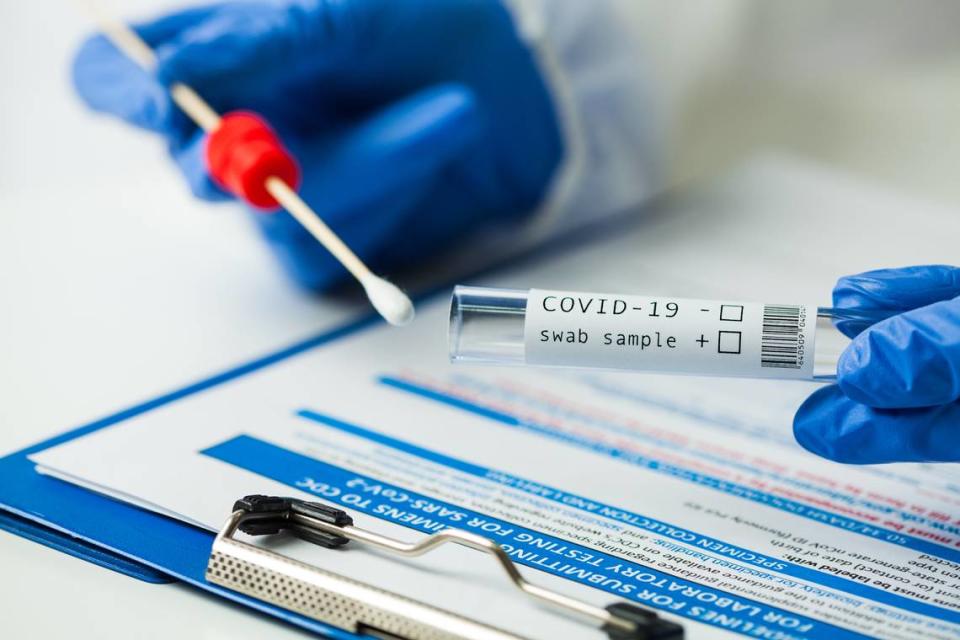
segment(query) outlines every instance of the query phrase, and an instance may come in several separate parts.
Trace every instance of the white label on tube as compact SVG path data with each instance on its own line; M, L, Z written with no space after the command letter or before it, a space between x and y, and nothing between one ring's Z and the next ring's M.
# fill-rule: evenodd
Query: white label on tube
M525 314L525 359L528 364L608 368L713 375L811 379L813 371L816 306L734 302L632 295L582 293L534 289L530 291Z

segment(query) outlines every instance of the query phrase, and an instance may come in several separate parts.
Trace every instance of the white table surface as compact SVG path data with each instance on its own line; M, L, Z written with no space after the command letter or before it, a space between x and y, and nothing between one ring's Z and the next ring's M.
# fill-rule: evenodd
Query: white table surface
M317 301L294 290L284 280L238 208L196 203L166 160L160 141L86 112L69 89L69 56L87 25L71 7L35 2L6 2L0 5L0 350L0 452L11 451L313 334L352 313L344 304ZM304 636L299 632L180 585L150 586L0 531L0 607L5 637L225 638ZM903 157L869 154L870 128L885 129L897 140L909 139L910 113L930 133L929 111L904 107L901 111L860 122L863 144L798 147L805 152L949 204L960 205L960 181L944 168L960 166L946 151L931 159L924 144L902 146ZM960 114L959 99L929 77L909 95L940 96L937 112ZM712 139L713 156L726 161L749 150L729 143L737 127L729 127L726 139ZM803 137L793 128L787 138L772 135L756 144L777 140L787 146ZM143 1L125 4L131 12L156 2ZM803 106L784 100L785 114ZM890 92L889 82L882 82L878 91Z

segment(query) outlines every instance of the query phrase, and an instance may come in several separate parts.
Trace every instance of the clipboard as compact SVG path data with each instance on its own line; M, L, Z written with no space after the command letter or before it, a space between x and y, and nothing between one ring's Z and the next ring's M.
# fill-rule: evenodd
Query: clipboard
M305 351L316 348L372 325L378 319L369 316L331 331L327 331L260 358L128 408L0 458L0 528L85 560L147 582L158 583L181 581L326 637L345 640L358 637L341 629L206 581L205 574L214 538L210 532L159 514L153 513L36 472L30 455L110 426L264 368Z
M370 584L299 563L232 538L237 530L257 536L288 530L311 543L338 547L352 538L390 551L390 540L353 527L348 514L331 508L337 514L324 525L316 515L325 506L278 498L238 501L225 524L218 536L195 526L124 503L37 472L29 456L243 376L358 331L373 324L378 318L370 316L119 412L0 458L0 528L137 579L153 583L180 581L326 637L341 640L370 636L387 640L453 640L460 639L519 640L523 637L382 590ZM683 638L683 627L633 603L616 602L603 609L578 601L528 583L502 550L498 559L513 584L526 594L571 613L593 618L598 630L596 637L617 640L671 640ZM432 538L458 538L455 529L433 535L404 554L400 541L391 541L400 555L419 555L423 549L438 545ZM495 542L461 531L460 544L498 556ZM300 585L296 601L281 589L295 584ZM303 597L312 598L310 607L301 603Z

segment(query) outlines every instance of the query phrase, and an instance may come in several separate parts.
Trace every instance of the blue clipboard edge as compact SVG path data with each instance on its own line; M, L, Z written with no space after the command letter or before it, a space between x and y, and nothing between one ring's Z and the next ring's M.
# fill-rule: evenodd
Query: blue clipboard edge
M159 584L174 582L174 578L140 563L103 549L98 546L73 537L67 534L15 515L10 512L0 511L0 529L50 548L145 582Z

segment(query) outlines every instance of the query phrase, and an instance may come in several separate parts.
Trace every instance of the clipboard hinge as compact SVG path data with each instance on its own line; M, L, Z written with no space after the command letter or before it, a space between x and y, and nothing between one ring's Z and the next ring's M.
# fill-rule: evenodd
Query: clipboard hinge
M323 504L272 496L252 495L237 500L233 507L234 511L244 511L247 515L238 526L240 531L250 536L271 535L286 531L308 542L328 548L337 548L346 544L350 539L334 532L307 526L297 522L292 516L298 515L311 518L335 527L353 526L353 520L345 511Z
M347 512L325 504L281 497L250 495L235 502L234 511L215 540L206 574L207 580L353 632L374 630L384 637L411 640L519 640L519 636L316 567L312 567L234 538L236 530L255 536L288 532L304 540L328 548L340 548L352 540L404 557L420 556L446 544L457 544L492 555L515 586L530 597L561 612L592 622L612 640L680 640L684 637L683 626L660 617L656 612L633 603L617 602L603 608L527 581L507 553L495 541L464 530L446 529L409 544L356 526Z

